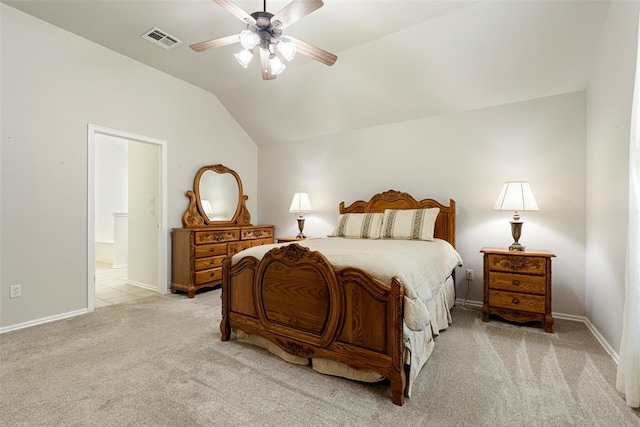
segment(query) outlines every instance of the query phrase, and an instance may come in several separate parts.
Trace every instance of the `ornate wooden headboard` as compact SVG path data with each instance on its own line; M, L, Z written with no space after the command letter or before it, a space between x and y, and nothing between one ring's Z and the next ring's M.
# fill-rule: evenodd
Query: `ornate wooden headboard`
M399 192L394 190L390 190L385 192L376 194L368 201L357 201L346 207L343 201L340 203L339 210L340 214L351 213L384 213L385 209L417 209L438 207L440 211L436 220L434 233L434 237L448 241L455 249L455 201L450 198L448 206L444 205L433 199L425 199L418 201L407 193Z

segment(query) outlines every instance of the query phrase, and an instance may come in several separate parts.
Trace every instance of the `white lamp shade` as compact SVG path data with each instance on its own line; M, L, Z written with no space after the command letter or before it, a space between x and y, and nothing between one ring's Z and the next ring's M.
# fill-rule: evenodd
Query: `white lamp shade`
M294 57L296 52L296 47L294 43L289 40L291 39L285 38L281 38L277 45L277 49L287 61L291 61Z
M269 66L272 74L277 75L281 73L285 70L286 67L282 62L275 54L271 54L269 60Z
M240 42L243 48L248 49L253 49L260 41L259 36L255 33L249 30L243 30L240 34Z
M292 200L289 212L294 213L311 212L312 209L308 193L295 193Z
M233 55L235 56L235 57L239 63L243 68L247 68L253 57L253 53L249 50L245 49Z
M520 181L512 181L510 182L505 182L494 207L494 210L521 211L538 211L539 209L529 183Z

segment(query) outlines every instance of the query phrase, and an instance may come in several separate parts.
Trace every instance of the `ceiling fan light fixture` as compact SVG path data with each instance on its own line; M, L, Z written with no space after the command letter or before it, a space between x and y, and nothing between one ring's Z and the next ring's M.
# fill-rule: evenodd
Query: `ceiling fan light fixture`
M259 36L255 33L247 29L240 32L240 42L243 48L248 50L254 48L260 41Z
M282 62L275 54L271 54L269 58L269 67L271 71L272 74L277 75L281 73L285 70L286 67Z
M263 80L272 80L286 68L282 60L293 61L296 52L329 66L333 65L337 59L336 55L311 45L291 36L283 37L283 30L324 5L323 0L292 0L275 15L267 11L266 0L263 1L264 9L249 14L235 3L236 0L212 0L225 9L244 23L244 30L233 35L218 38L189 45L192 50L199 52L236 43L241 43L243 50L233 54L241 66L247 68L255 53L259 53L259 58Z
M294 43L290 39L286 38L281 38L278 42L277 49L287 61L291 61L294 57L296 52L296 47Z
M241 51L234 54L234 56L238 62L243 68L247 68L253 57L253 55L252 51L248 49L245 49Z

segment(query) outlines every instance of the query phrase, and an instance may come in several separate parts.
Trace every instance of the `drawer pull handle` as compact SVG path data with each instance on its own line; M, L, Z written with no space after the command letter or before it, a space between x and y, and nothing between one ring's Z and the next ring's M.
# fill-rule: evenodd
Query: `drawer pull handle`
M512 283L515 286L519 286L520 284L519 280L513 280Z
M216 249L212 248L211 247L210 252L214 253L212 252L215 252L215 250Z
M210 265L213 265L214 263L214 262L212 259L210 262Z
M519 304L519 300L518 299L514 297L512 300L512 303L517 304Z

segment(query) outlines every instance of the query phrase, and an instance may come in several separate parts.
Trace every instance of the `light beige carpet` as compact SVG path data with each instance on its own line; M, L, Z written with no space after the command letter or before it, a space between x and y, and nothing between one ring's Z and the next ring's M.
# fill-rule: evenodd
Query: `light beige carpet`
M234 341L219 341L220 290L198 293L193 300L182 295L154 296L133 302L102 308L91 314L0 335L0 424L10 426L195 426L226 425L259 426L319 425L542 426L640 426L640 413L629 408L614 388L615 364L581 323L557 320L555 334L547 334L538 328L514 326L497 320L481 323L479 310L453 309L454 324L437 338L435 351L414 386L413 393L402 408L392 404L388 384L364 384L314 373L309 367L288 364L263 350Z

